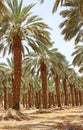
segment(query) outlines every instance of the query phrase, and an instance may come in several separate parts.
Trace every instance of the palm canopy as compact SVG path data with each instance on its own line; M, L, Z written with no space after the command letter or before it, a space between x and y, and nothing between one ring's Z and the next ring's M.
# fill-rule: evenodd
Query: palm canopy
M0 38L1 40L0 45L0 49L4 48L4 55L6 51L9 51L9 53L11 52L13 48L12 47L12 43L13 37L17 34L21 37L22 41L26 40L28 44L28 45L32 47L32 49L36 50L39 43L41 44L46 43L47 45L51 45L51 43L49 39L50 37L50 35L48 31L50 29L47 24L43 23L41 18L40 18L36 15L32 15L32 13L30 11L34 5L35 4L31 4L25 7L22 7L22 3L23 1L21 0L18 4L18 1L16 0L9 0L11 1L6 1L7 5L8 5L8 9L9 13L5 16L2 22L0 29ZM26 45L25 47L27 48Z
M70 39L75 38L75 43L76 45L79 41L83 41L83 27L82 29L83 23L83 14L82 16L79 10L79 7L80 1L75 0L73 1L69 1L63 5L66 7L67 7L67 9L62 11L61 11L60 15L65 19L60 25L60 27L62 30L62 34L64 35L64 39L67 40L72 40Z
M79 67L79 71L82 72L83 72L83 45L78 45L80 46L76 46L75 49L75 50L72 54L73 57L74 55L73 64L74 66L78 66Z
M40 45L39 47L40 51L40 53L28 52L30 53L25 55L24 63L26 64L25 68L31 70L32 70L32 72L38 71L38 73L40 69L40 65L43 61L44 62L49 70L50 67L52 62L55 63L56 63L56 59L58 58L55 58L54 54L56 53L53 53L57 51L57 49L53 49L48 51L48 49L46 49L46 47Z
M40 71L40 65L43 61L47 68L47 72L49 73L50 76L50 72L51 73L55 75L56 73L61 76L62 75L64 75L64 72L67 67L67 62L64 55L63 56L60 52L59 53L57 48L50 49L47 49L47 48L43 46L39 46L40 52L41 53L37 53L31 52L29 54L25 55L24 64L25 62L25 70L31 70L32 73L34 74L34 73L38 75Z

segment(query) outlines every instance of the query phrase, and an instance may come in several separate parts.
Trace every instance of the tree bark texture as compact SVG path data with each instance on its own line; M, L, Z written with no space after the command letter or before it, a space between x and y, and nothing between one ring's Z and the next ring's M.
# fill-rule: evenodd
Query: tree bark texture
M61 107L61 103L60 90L59 79L58 74L57 74L54 79L55 81L55 87L56 91L57 101L58 107Z
M7 107L7 89L5 85L4 87L4 108L6 111Z
M42 85L42 94L43 108L45 108L46 110L47 106L47 71L46 64L43 62L42 62L40 67L41 71L41 75Z
M71 97L72 102L72 106L76 105L75 104L74 99L74 91L73 84L70 84Z
M14 36L13 39L13 49L14 63L14 71L13 86L13 109L18 110L20 109L20 104L19 106L20 98L20 93L21 81L21 77L22 69L21 71L22 57L22 48L21 39L19 35L18 34Z
M67 89L66 82L66 78L64 78L63 81L64 94L65 98L65 105L68 105L68 98Z

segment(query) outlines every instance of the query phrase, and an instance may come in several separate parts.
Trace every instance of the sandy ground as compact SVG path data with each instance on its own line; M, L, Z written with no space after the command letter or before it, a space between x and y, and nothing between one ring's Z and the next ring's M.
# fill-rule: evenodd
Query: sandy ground
M55 108L51 108L47 110L39 110L34 108L29 110L23 109L20 111L25 115L26 115L27 118L28 116L28 119L19 121L20 120L8 119L9 120L4 119L0 121L0 130L83 130L83 106L79 106L81 107L64 107L63 109ZM0 115L4 113L4 111L0 110Z

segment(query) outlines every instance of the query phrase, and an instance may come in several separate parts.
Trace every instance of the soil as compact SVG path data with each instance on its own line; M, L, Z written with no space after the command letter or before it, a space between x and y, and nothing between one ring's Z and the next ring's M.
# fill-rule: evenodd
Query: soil
M73 107L68 106L66 107L60 108L54 107L56 108L50 108L46 110L44 109L38 109L34 108L28 109L23 108L19 111L21 112L17 112L11 109L9 110L4 111L3 109L0 109L0 130L83 130L83 106Z

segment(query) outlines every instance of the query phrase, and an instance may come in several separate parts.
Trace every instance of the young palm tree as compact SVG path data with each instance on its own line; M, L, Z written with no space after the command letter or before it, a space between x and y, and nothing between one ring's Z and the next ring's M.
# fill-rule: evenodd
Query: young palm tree
M62 30L62 34L64 35L64 39L67 40L72 40L70 39L75 38L75 43L76 45L79 41L83 41L83 28L82 30L83 23L82 18L83 20L83 15L80 13L79 8L80 1L75 0L73 1L69 1L63 6L67 7L68 7L68 8L62 11L61 11L60 15L65 19L60 25L60 27Z
M6 20L3 20L0 30L0 45L1 49L4 49L4 54L9 48L9 53L12 52L14 61L14 69L13 86L13 109L19 110L20 93L21 79L22 68L21 67L22 59L22 55L23 47L22 43L26 40L28 45L33 49L37 51L38 49L38 44L41 44L45 42L48 46L52 44L49 41L49 35L48 31L49 27L44 23L41 20L38 16L32 16L30 11L34 4L29 5L25 7L22 7L22 0L18 3L18 0L9 0L11 1L6 1L7 6L8 4L8 9L9 13L6 16ZM26 48L28 49L27 46Z

